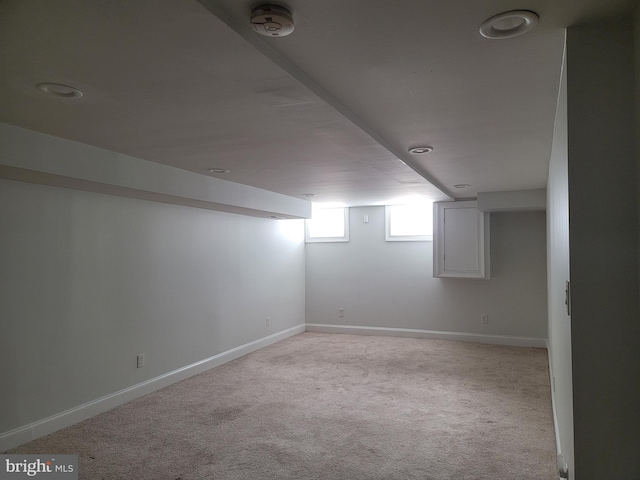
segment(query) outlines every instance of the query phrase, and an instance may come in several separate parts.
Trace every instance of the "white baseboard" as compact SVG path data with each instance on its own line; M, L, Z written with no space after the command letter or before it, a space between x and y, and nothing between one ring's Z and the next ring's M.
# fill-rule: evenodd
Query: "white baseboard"
M152 392L210 369L277 342L305 331L305 325L302 324L237 347L151 379L67 410L43 419L7 432L0 433L0 452L3 452L86 419Z
M417 338L425 338L471 342L500 345L543 348L547 348L547 340L543 338L494 335L427 330L398 328L363 326L322 324L306 323L306 331L322 333L341 333L346 334L369 335L391 336Z
M364 335L377 335L452 340L515 346L547 348L547 339L520 337L411 329L346 325L316 324L306 323L237 347L151 379L32 423L0 434L0 452L3 452L86 419L167 386L218 366L284 339L306 331L324 333L340 333ZM554 408L554 422L556 421Z

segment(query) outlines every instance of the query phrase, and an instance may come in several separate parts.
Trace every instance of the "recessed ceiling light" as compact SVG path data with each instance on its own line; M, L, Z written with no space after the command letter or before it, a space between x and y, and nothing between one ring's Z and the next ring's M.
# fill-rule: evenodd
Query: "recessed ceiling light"
M222 174L229 173L229 171L228 169L220 168L210 168L206 171L213 173Z
M51 95L66 98L79 98L83 96L83 92L76 88L68 85L53 83L41 83L36 86L40 90Z
M461 189L470 187L470 184L457 184L452 186L454 187L452 188Z
M316 196L316 194L310 193L305 193L301 195L304 197L311 198Z
M486 38L493 39L498 39L509 38L526 33L535 27L539 18L537 14L531 11L517 10L505 12L494 16L482 23L479 30L481 35Z
M410 147L408 151L412 154L424 154L429 153L433 151L433 147L431 146L425 145L427 146L420 146Z

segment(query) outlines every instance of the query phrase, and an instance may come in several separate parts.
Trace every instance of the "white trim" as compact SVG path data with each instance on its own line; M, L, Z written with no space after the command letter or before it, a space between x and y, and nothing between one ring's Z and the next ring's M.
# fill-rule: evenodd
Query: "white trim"
M327 209L337 210L342 209L343 213L344 235L337 237L328 237L322 236L314 237L310 236L309 222L313 220L313 212L311 218L305 219L305 243L326 243L345 242L349 242L350 223L349 222L349 207L332 207Z
M433 276L439 278L463 278L490 279L490 213L480 212L477 208L477 201L434 202L433 218L434 222L433 253ZM458 218L458 231L449 233L453 234L454 240L445 231L446 223L454 221L454 217L461 215L455 211L467 210L474 214L472 218ZM455 257L459 255L469 256L473 255L473 260L465 259L466 265L458 265L454 270L444 261L447 254ZM467 242L460 243L454 239L459 236L473 243L462 250L458 249L459 244L467 244Z
M302 324L231 349L221 353L121 390L13 430L0 434L0 452L3 452L106 411L132 400L218 366L289 337L305 332L305 325Z
M430 235L391 235L391 214L393 210L393 207L398 207L411 206L411 204L394 204L392 205L384 205L384 238L386 242L433 242L433 229ZM430 221L433 227L433 202L428 203L430 204L424 206L424 211L431 215Z
M433 230L431 235L391 235L391 220L392 207L397 206L405 206L403 205L393 204L395 205L385 205L385 241L389 242L415 241L429 242L433 241ZM433 213L432 215L433 207L431 202L424 210L429 213L431 213L431 223L433 226Z
M554 381L553 366L551 356L551 352L548 340L547 341L547 345L548 359L549 369L550 383L551 399L552 413L554 429L556 445L557 455L562 455L562 450L556 406L555 395Z
M0 453L84 420L135 399L260 349L284 339L306 331L324 333L371 335L440 339L513 346L548 348L548 343L546 339L531 337L521 337L412 329L364 326L353 326L305 323L248 343L121 390L10 431L0 434ZM552 392L553 417L557 444L560 452L555 405Z
M306 323L306 331L322 333L335 333L365 335L374 335L419 338L427 338L471 342L489 344L526 347L547 348L547 340L543 338L496 335L456 332L415 329L346 325L320 324Z

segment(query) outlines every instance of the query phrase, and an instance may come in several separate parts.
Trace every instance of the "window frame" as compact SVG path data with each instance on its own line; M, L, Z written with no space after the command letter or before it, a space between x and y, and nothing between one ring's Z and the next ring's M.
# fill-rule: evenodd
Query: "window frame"
M385 205L385 241L390 242L401 241L405 242L408 241L417 242L415 241L428 242L433 242L433 215L432 218L432 235L391 235L391 217L392 207L397 206L401 206L404 204L394 204L392 205ZM424 210L432 211L434 207L429 207Z
M349 207L329 207L325 209L336 209L334 210L342 209L344 217L344 235L336 237L311 237L309 234L309 222L313 219L305 219L305 243L328 243L345 242L349 242Z

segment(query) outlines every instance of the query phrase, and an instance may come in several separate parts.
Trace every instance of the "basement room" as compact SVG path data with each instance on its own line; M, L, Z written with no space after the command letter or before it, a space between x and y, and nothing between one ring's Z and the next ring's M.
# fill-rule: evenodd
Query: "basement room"
M409 480L483 479L498 480L636 480L640 478L640 170L640 6L633 0L498 1L428 0L370 1L256 0L4 0L0 12L0 478L180 480Z

